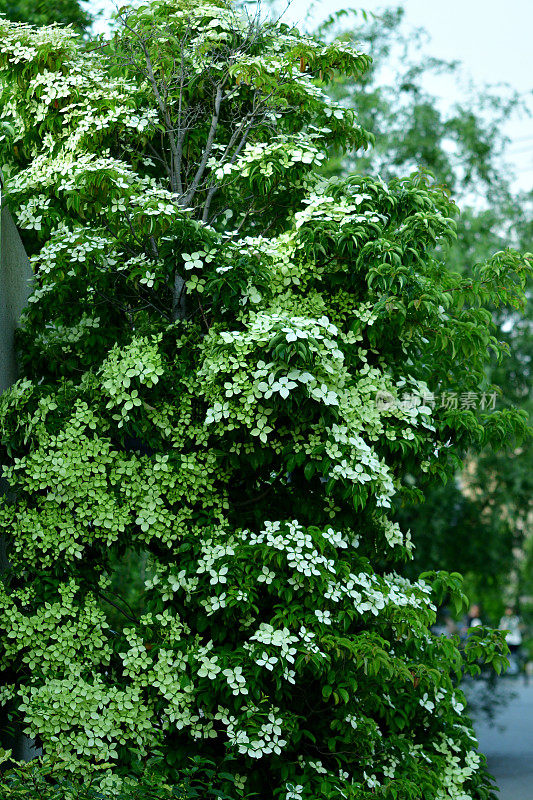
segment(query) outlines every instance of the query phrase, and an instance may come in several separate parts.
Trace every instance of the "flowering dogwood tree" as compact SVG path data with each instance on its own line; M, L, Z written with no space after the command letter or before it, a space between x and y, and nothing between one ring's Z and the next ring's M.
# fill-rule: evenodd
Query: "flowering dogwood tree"
M339 72L357 81L369 58L343 43L324 44L281 24L243 18L225 0L209 3L159 0L123 14L115 40L87 52L69 30L0 23L2 84L1 155L9 201L35 266L35 287L20 333L21 378L0 400L3 473L12 491L0 510L11 566L0 597L1 665L7 680L0 697L61 770L83 776L98 767L110 795L127 785L143 760L153 757L166 780L175 781L193 753L216 765L222 790L231 796L314 800L319 797L481 800L491 796L490 783L464 710L457 677L482 657L500 667L504 647L498 634L476 630L463 661L453 641L431 636L436 604L447 594L462 602L460 576L436 573L411 584L398 573L413 546L395 521L396 506L455 469L458 449L523 435L526 422L512 410L437 407L433 399L438 392L483 392L487 350L498 349L484 301L519 304L528 264L513 252L500 252L468 281L446 270L443 254L454 233L455 204L423 174L385 184L378 178L322 179L320 168L331 146L367 147L371 137L357 125L353 112L329 102L324 88ZM128 605L115 577L119 564L133 552L143 568L143 594Z

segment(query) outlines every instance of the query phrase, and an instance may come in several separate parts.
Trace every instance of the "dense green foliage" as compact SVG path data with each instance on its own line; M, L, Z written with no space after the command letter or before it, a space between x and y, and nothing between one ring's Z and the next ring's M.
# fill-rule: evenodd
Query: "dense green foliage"
M396 509L455 472L463 450L520 438L527 432L525 417L511 408L492 409L486 375L490 349L500 354L487 304L520 306L530 263L513 250L500 251L465 278L447 268L441 253L454 238L457 208L444 191L421 173L406 179L322 178L321 164L334 147L363 148L370 139L351 110L329 100L324 88L339 72L359 81L370 60L347 43L325 44L282 25L241 18L224 2L204 4L154 2L123 17L122 30L107 48L87 54L70 33L0 23L3 124L0 154L7 176L8 199L32 256L37 282L20 334L22 377L0 400L3 473L13 492L0 508L0 527L9 538L10 568L0 597L1 665L6 683L0 696L63 774L90 775L99 767L103 792L119 793L149 755L166 781L179 783L192 753L213 761L221 790L240 798L252 793L289 800L342 797L453 800L492 798L490 783L467 719L456 679L482 659L501 669L505 649L499 634L476 629L462 657L452 641L430 636L436 604L449 594L460 606L464 600L459 576L434 573L410 582L396 571L411 554L411 539L395 521ZM127 607L115 576L134 557L144 566L142 593ZM459 391L485 398L476 409L439 406L434 396Z
M110 795L99 787L100 770L96 769L88 776L65 775L53 761L35 759L26 763L21 762L13 766L0 777L0 788L2 800L103 800ZM232 800L232 796L220 789L224 778L218 776L213 763L202 759L193 757L189 760L190 764L181 768L178 782L169 783L161 778L161 773L153 763L148 762L137 776L124 780L121 787L112 792L113 800L205 800L214 796L220 800Z
M26 23L41 26L57 23L64 25L72 25L74 29L82 31L88 28L91 21L91 17L88 11L80 6L79 0L55 0L51 2L47 0L0 0L0 15L4 15L9 21Z

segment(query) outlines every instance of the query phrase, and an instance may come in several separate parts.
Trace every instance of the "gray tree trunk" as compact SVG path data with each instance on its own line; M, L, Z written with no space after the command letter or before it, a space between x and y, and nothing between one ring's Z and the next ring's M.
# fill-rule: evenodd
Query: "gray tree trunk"
M0 223L0 249L1 253L0 268L0 393L16 380L17 374L14 344L14 333L21 313L25 306L31 290L32 270L23 245L8 208L2 208Z
M1 177L0 180L0 205L1 209L0 224L0 393L10 386L17 378L16 354L14 344L14 335L21 313L25 306L31 290L32 269L23 245L9 210L1 205ZM7 710L1 710L0 716L1 743L4 747L12 749L14 757L20 760L29 760L39 754L32 741L22 733L8 734L3 729L8 726ZM8 568L5 539L0 536L0 575ZM8 489L0 473L0 493L5 494Z

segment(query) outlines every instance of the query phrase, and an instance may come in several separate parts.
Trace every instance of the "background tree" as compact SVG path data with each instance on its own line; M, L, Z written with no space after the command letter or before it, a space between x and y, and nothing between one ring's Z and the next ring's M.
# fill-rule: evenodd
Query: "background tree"
M0 599L2 702L9 702L59 772L85 777L98 767L105 792L125 791L148 759L167 784L177 783L193 753L216 770L219 789L239 798L254 793L289 800L339 797L445 800L467 794L476 800L491 798L491 785L470 728L456 680L463 670L475 670L480 657L501 669L504 646L498 633L476 630L463 659L452 641L430 636L436 604L446 594L463 603L460 576L437 573L412 582L395 571L410 555L410 540L390 515L397 498L418 498L440 477L453 474L463 451L527 435L524 414L511 410L431 408L430 394L453 391L488 392L487 348L500 352L486 304L520 305L530 264L515 251L500 252L465 278L447 269L441 254L455 233L456 206L425 174L389 181L362 176L324 180L320 165L335 147L359 149L370 141L352 110L330 100L324 90L338 72L359 81L370 60L346 42L322 42L279 24L241 17L225 2L207 4L154 2L122 17L121 31L109 46L86 53L67 30L21 28L2 21L0 49L6 134L0 143L10 201L35 266L36 285L20 335L23 376L0 400L0 425L4 470L14 497L0 507L0 528L10 535L10 565ZM145 582L133 608L125 603L116 583L117 565L133 553L146 561ZM107 607L121 620L111 630Z
M0 15L4 15L9 21L26 23L38 26L43 26L58 23L65 25L72 25L75 30L85 32L92 22L92 16L87 7L87 2L82 4L76 0L56 0L52 3L47 0L0 0Z
M533 240L532 194L513 192L513 171L505 161L507 140L502 131L509 114L527 113L519 96L507 87L466 89L461 64L427 57L424 46L429 38L424 30L405 29L403 8L398 7L373 15L352 16L346 10L332 16L320 27L323 35L357 42L373 56L373 63L356 85L338 76L329 90L338 101L356 110L362 125L376 134L373 148L350 155L339 155L325 162L328 174L345 174L351 171L390 178L420 167L427 170L461 202L456 239L446 250L446 263L451 270L467 275L492 253L512 246L527 252ZM506 602L516 602L524 583L523 558L517 558L531 532L533 461L529 443L517 450L512 444L497 450L487 449L474 456L464 453L469 468L442 487L436 487L427 495L425 506L403 507L398 513L403 527L410 528L416 545L412 562L406 568L412 578L419 570L442 568L465 573L467 592L480 601L488 618L497 623ZM530 284L526 311L518 317L505 309L492 309L498 340L508 346L512 357L489 365L492 380L499 389L498 405L521 407L531 419L531 381L533 312ZM464 87L465 100L444 105L430 88L442 77Z

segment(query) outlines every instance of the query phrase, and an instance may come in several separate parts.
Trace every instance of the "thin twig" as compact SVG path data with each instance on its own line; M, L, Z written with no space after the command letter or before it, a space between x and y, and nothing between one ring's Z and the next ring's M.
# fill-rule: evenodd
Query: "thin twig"
M106 602L112 606L117 610L122 613L125 617L136 624L139 624L139 620L129 614L123 609L109 598L100 591L97 591L98 596L102 598Z
M216 132L218 125L222 97L223 83L218 83L214 105L214 109L204 151L193 180L183 199L183 204L185 207L189 206L195 194L206 167L214 142Z

